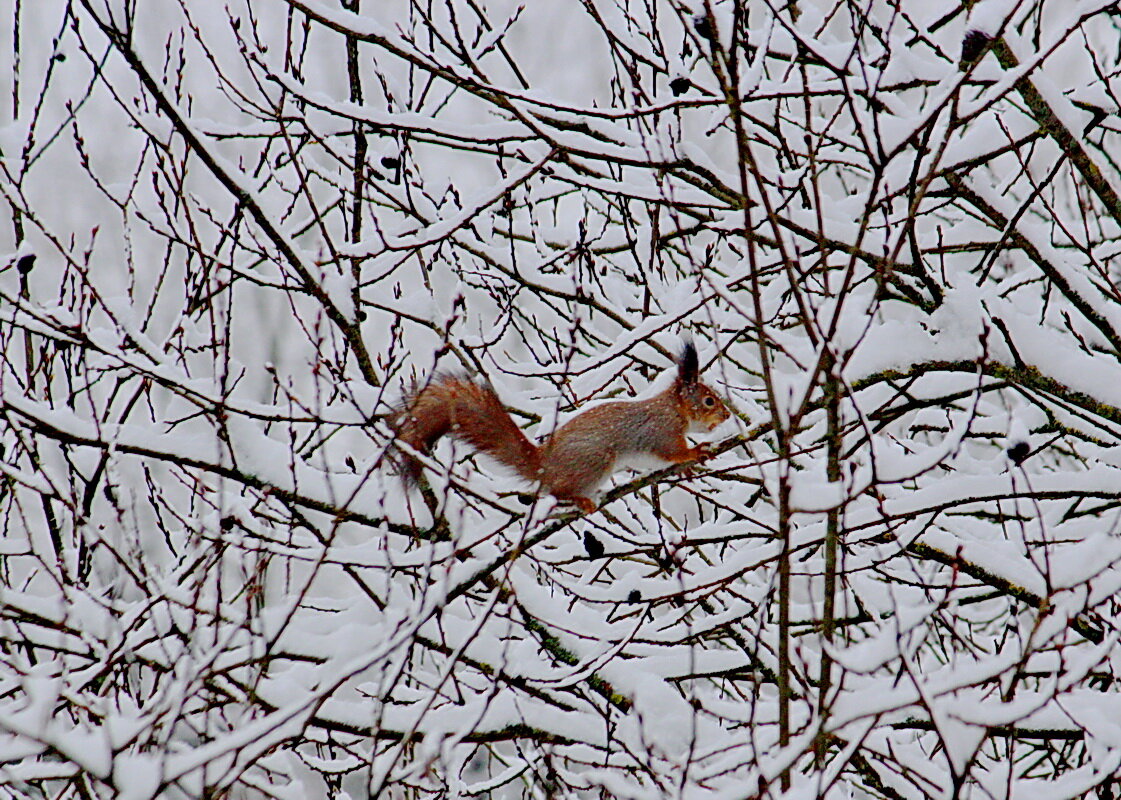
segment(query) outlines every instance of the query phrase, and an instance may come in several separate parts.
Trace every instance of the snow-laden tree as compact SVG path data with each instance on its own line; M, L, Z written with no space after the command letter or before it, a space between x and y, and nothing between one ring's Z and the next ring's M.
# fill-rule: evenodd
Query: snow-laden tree
M1121 763L1121 607L1121 174L1121 16L1106 0L532 0L3 0L0 135L0 419L0 794L44 798L1114 797ZM698 467L620 473L590 516L553 503L468 449L442 443L428 463L423 492L407 492L391 468L392 414L409 384L444 369L486 376L529 435L546 434L588 400L638 394L670 367L685 335L697 342L707 378L736 411L714 439L718 456Z

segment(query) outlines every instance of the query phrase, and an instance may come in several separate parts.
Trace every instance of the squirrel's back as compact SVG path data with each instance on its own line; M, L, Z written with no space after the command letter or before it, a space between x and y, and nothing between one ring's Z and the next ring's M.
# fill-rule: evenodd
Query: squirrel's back
M551 493L561 496L585 496L594 491L607 475L636 456L654 455L664 443L679 436L687 424L674 400L671 389L662 394L643 400L629 400L604 403L585 410L555 431L543 446L541 482Z

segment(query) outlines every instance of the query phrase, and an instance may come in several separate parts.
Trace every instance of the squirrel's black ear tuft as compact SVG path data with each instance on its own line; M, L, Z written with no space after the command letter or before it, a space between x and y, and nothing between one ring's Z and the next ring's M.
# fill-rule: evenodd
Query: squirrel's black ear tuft
M681 383L685 385L693 384L697 382L699 377L699 365L697 352L693 342L686 342L684 346L679 364L679 371L678 378Z

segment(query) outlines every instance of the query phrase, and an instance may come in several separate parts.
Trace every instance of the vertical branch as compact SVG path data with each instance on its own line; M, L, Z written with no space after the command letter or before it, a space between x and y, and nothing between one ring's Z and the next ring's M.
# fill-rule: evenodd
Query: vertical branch
M779 534L781 538L781 550L779 558L779 620L778 641L779 743L783 748L790 743L790 707L792 696L790 675L791 671L790 652L791 553L790 486L787 472L788 466L789 448L784 435L780 435L780 456L782 460L779 488ZM784 791L790 788L790 769L784 768L780 782Z
M12 120L19 120L20 110L21 39L20 22L22 15L22 0L16 0L13 11L13 64L11 106ZM12 221L15 240L17 247L22 243L24 236L21 210L13 201L9 200L9 204L12 211ZM7 156L0 147L0 157Z
M60 580L66 585L70 582L63 555L64 551L60 526L50 497L44 493L38 493L58 567ZM23 332L23 338L27 393L28 397L36 397L36 363L31 329L25 328ZM35 259L34 255L26 255L19 259L17 266L20 282L20 298L25 304L29 304L31 296L29 278ZM36 439L33 437L28 440L28 456L35 470L40 469L40 460ZM49 382L45 377L43 393L49 396L50 392ZM22 229L17 231L22 237Z
M816 767L820 770L824 768L828 737L825 724L829 711L829 697L832 681L832 658L826 646L832 642L835 629L835 602L837 578L837 560L840 507L834 507L827 512L824 552L823 596L821 630L825 646L821 648L817 708L820 730L814 749ZM832 334L835 329L835 324L821 331L821 366L827 425L826 441L827 453L826 471L829 482L840 481L840 406L842 385L838 375L839 367ZM817 267L822 277L822 289L825 298L833 297L828 266L823 203L816 152L818 143L815 137L812 93L805 60L799 63L803 92L802 96L805 130L804 140L813 208L817 225L819 261ZM791 13L797 19L797 6L792 2ZM814 326L817 320L807 319L806 326ZM869 215L865 215L861 227L867 225ZM839 308L833 311L835 321L840 313Z
M754 331L778 455L778 510L777 529L781 547L778 563L778 640L776 648L778 661L777 678L779 697L778 720L780 748L790 743L791 670L790 653L790 626L791 578L790 561L791 529L790 484L789 479L791 432L780 407L769 349L769 338L763 301L763 271L754 237L747 236L747 251ZM749 194L752 178L758 188L760 202L775 231L775 240L784 264L789 265L785 253L781 251L781 236L775 224L775 215L753 154L746 128L740 94L739 59L736 51L742 16L746 13L741 3L736 3L732 28L732 44L728 51L724 50L711 3L706 0L704 21L712 49L711 64L722 89L723 99L729 110L735 137L740 200L745 232L754 231ZM790 788L790 769L783 769L779 783L784 791Z
M352 122L354 143L354 159L352 175L353 196L351 204L349 237L352 244L359 242L362 238L365 171L368 149L368 142L361 121L356 119ZM359 60L359 40L351 33L347 33L346 38L347 63L350 101L356 105L361 105L364 101L364 95ZM363 259L357 255L350 258L353 281L352 297L355 311L358 321L362 320L363 314L360 308L361 264ZM343 7L356 14L361 14L361 0L343 0Z
M20 86L21 54L20 21L22 14L22 0L16 0L13 10L13 69L11 89L12 105L12 119L18 119Z
M824 548L824 594L822 610L821 629L823 639L827 646L832 643L835 631L835 602L837 582L837 562L841 506L837 505L830 509L827 514ZM827 479L834 484L841 479L840 458L841 443L840 420L841 384L836 373L835 359L830 350L824 387L827 419ZM832 660L827 648L823 646L820 659L818 714L822 732L817 742L816 753L819 768L824 766L825 745L827 740L824 729L829 710L829 697L832 681Z
M20 79L22 52L21 36L22 0L17 0L13 10L13 69L11 102L12 120L18 120L20 116ZM63 556L63 544L58 520L52 502L46 494L40 493L40 502L59 569L59 578L64 583L70 583ZM35 396L36 362L31 330L25 328L23 334L24 363L28 396ZM24 303L29 302L31 297L29 277L35 261L35 255L28 253L18 258L16 264L19 277L19 296ZM25 240L22 210L10 195L9 204L11 209L14 241L18 250ZM39 457L33 438L29 442L29 457L34 468L39 469ZM49 385L45 385L44 390L49 392ZM0 157L6 155L0 151Z

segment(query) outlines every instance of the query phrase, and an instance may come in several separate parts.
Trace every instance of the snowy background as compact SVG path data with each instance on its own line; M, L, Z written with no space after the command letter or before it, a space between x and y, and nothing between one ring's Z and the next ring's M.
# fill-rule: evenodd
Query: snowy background
M1121 121L1121 15L1105 0L992 0L946 4L905 0L0 0L0 238L0 797L51 798L1113 798L1121 791L1121 605ZM591 516L525 500L531 488L451 442L437 447L428 498L406 492L387 464L389 417L409 383L442 368L486 375L529 436L544 436L587 401L640 393L672 367L684 336L697 342L706 381L726 398L735 416L711 436L720 455L691 471L619 472Z

